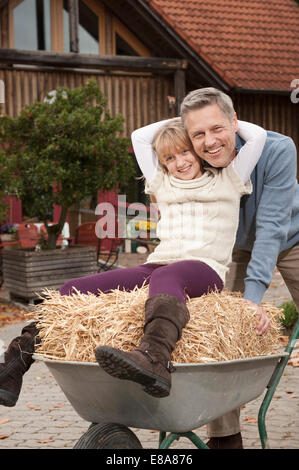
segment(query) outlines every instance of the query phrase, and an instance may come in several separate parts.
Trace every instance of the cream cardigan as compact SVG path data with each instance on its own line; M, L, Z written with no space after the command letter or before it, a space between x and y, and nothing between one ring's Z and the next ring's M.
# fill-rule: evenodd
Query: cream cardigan
M251 182L243 183L231 164L227 167L220 169L208 168L201 177L191 180L180 180L159 169L151 183L146 183L145 193L155 195L160 213L160 219L157 225L157 233L160 243L147 259L146 263L155 263L168 264L183 260L198 260L204 262L216 271L224 283L231 257L239 221L239 209L240 199L242 195L251 193L252 189Z

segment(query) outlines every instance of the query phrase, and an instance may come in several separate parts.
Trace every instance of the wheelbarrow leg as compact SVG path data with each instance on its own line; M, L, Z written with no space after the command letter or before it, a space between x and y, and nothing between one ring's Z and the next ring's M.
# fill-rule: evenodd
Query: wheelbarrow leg
M159 449L166 436L166 432L162 431L160 431L159 436Z
M283 357L277 365L267 386L268 389L259 410L258 419L258 426L261 443L263 449L270 449L265 423L266 413L270 404L272 398L282 375L285 368L295 345L296 341L299 337L299 319L294 327L293 331L290 337L288 344L285 349L288 354L287 356Z
M165 432L160 432L159 443L159 449L168 449L174 440L178 440L181 437L185 437L192 441L196 446L198 448L204 449L208 449L208 448L204 443L196 434L191 431L190 432L180 433L170 433L167 437Z

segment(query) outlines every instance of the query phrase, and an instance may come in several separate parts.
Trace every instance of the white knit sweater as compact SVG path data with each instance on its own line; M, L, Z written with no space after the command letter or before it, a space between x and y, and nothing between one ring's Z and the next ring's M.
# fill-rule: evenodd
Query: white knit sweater
M201 177L191 180L180 180L159 169L156 174L154 179L150 184L146 184L146 193L155 195L161 216L157 226L157 233L160 243L148 258L146 263L156 263L167 264L182 260L199 260L212 267L224 282L226 273L230 262L239 220L239 209L240 197L245 194L250 194L252 190L251 182L244 184L234 169L231 163L227 168L220 169L208 168Z

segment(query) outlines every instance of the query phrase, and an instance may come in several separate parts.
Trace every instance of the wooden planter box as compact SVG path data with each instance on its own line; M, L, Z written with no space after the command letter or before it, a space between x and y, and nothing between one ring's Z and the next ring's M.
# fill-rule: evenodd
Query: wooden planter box
M67 281L74 278L86 276L97 272L97 252L96 247L82 246L74 246L63 250L59 248L55 250L43 251L35 251L31 249L21 249L3 250L2 254L3 260L3 275L4 285L8 291L11 298L18 297L30 301L34 301L45 288L52 289L58 289Z

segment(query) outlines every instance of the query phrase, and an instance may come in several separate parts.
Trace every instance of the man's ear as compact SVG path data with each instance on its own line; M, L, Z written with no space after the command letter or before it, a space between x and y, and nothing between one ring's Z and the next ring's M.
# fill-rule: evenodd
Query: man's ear
M233 124L235 132L239 131L238 130L238 121L236 111L233 116Z

